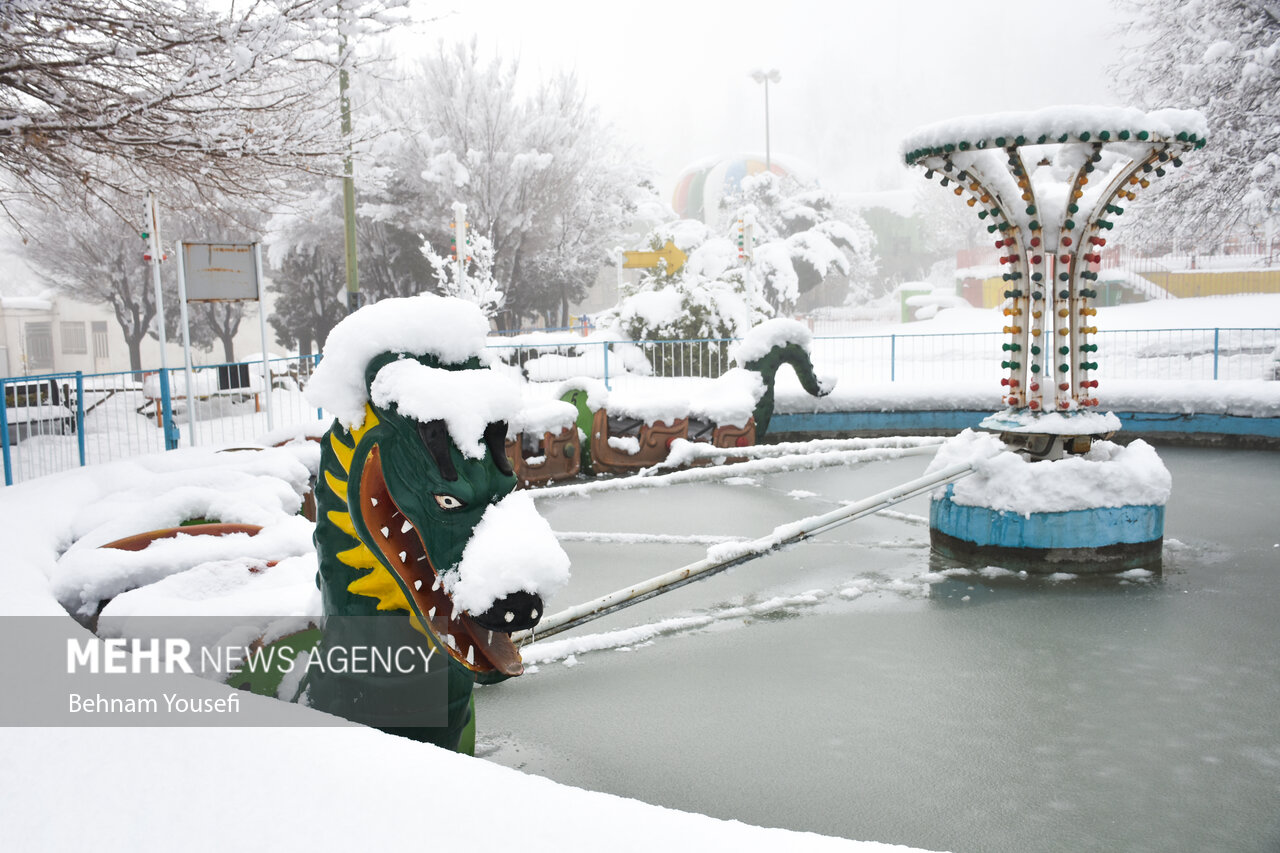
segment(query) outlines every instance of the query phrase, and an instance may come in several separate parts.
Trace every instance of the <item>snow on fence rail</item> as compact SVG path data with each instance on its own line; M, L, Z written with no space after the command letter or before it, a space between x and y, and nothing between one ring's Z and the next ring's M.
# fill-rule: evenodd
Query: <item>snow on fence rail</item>
M183 369L170 370L170 399L167 409L161 397L157 371L93 374L66 373L0 379L0 440L6 485L76 467L165 450L165 419L176 426L180 445L227 446L251 443L270 430L315 423L325 414L308 404L302 394L319 356L271 359L271 383L264 383L261 361L195 368L189 395ZM1280 342L1280 327L1103 331L1098 334L1100 374L1110 379L1166 381L1272 379ZM811 352L817 371L849 385L890 382L905 385L943 385L960 380L1000 382L1003 334L979 332L939 334L887 334L813 337ZM489 349L502 361L519 367L530 381L555 381L578 377L599 378L612 390L642 378L717 377L731 367L730 340L624 341L542 333L534 341L490 344ZM272 422L268 423L265 398L270 393Z

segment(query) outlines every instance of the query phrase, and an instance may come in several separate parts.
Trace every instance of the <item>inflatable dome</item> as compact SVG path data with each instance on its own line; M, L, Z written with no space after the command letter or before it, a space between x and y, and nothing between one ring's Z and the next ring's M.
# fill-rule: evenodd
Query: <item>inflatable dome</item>
M683 218L700 220L713 228L717 226L725 215L719 208L721 198L739 191L743 177L766 171L765 156L752 154L710 158L699 162L685 169L676 184L672 205L677 215ZM796 176L795 171L784 161L771 155L769 171L781 176Z

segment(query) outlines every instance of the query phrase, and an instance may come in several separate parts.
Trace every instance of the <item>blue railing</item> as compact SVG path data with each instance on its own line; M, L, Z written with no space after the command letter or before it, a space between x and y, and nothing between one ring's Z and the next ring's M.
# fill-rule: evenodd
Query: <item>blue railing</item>
M192 444L223 446L256 441L269 432L261 397L269 392L277 428L315 424L324 414L306 401L302 391L320 357L271 359L271 383L263 383L261 361L196 367L190 394L182 368L169 370L170 395L165 396L159 371L96 374L60 373L0 379L0 448L6 485L66 469ZM1263 379L1280 374L1280 329L1274 327L1102 331L1095 337L1107 379L1164 381ZM836 376L846 387L887 382L898 384L999 381L1002 333L973 332L944 334L890 334L813 337L811 354L819 374ZM567 333L563 340L490 344L489 348L505 362L519 366L531 381L555 381L584 376L601 380L608 389L653 378L717 377L730 368L731 339L629 341L588 339Z

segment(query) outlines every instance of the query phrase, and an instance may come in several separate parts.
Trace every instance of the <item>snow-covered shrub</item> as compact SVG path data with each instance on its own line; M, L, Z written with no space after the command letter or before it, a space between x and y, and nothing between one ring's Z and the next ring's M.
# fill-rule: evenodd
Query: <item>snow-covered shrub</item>
M714 235L703 223L693 220L681 220L656 227L645 240L651 250L660 251L669 241L688 255L685 263L673 272L664 267L646 270L616 308L599 318L602 324L613 325L619 333L635 341L698 341L694 344L643 347L656 375L685 376L717 376L730 366L725 339L741 336L754 325L774 315L769 305L755 289L746 269L736 264L736 249L727 238Z
M844 280L849 291L845 301L861 302L870 296L871 283L879 265L874 253L876 240L869 226L858 213L841 205L833 194L767 171L742 178L738 191L721 199L721 209L730 215L733 231L740 220L753 229L754 257L752 269L760 293L777 314L788 314L795 306L800 295L833 280Z

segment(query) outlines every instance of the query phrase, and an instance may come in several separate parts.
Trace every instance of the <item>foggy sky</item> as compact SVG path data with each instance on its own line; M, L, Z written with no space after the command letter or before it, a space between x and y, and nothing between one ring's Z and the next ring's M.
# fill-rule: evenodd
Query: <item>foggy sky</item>
M1034 109L1065 104L1115 104L1106 70L1119 44L1120 15L1104 0L1075 0L1071 4L1024 0L1016 16L1001 13L1011 4L936 0L890 1L834 0L762 3L755 0L727 3L698 0L619 3L539 0L432 3L415 0L416 16L444 15L415 27L415 39L397 39L396 52L407 58L420 44L477 37L482 52L520 58L522 78L573 70L580 76L591 100L634 148L638 159L653 167L658 184L667 195L684 166L711 155L765 151L763 87L748 76L752 68L779 68L782 82L769 85L771 151L809 164L825 188L843 193L912 187L923 179L899 164L900 139L917 126L961 115Z

